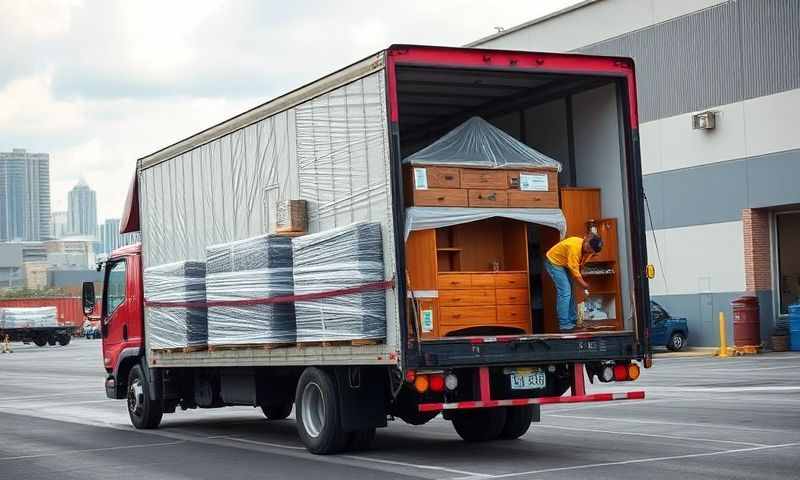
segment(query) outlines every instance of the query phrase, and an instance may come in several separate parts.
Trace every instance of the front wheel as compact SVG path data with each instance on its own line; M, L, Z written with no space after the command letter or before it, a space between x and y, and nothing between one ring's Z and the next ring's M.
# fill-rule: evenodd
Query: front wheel
M290 402L284 403L286 404L272 405L268 406L264 405L261 406L262 411L266 418L270 420L282 420L287 418L290 414L294 405Z
M302 441L308 450L316 454L328 454L342 451L347 445L349 439L341 424L336 384L330 374L315 367L310 367L303 372L298 382L295 399L297 427L298 433Z
M506 422L507 412L505 408L483 408L481 409L460 410L453 413L452 420L455 430L462 439L468 442L481 442L494 440L500 437Z
M129 373L127 393L127 403L130 420L136 429L153 429L158 427L163 415L163 411L160 403L152 400L150 397L148 385L140 365L135 365Z
M674 333L670 338L669 343L668 341L667 348L671 351L679 351L685 347L686 343L686 338L680 333Z

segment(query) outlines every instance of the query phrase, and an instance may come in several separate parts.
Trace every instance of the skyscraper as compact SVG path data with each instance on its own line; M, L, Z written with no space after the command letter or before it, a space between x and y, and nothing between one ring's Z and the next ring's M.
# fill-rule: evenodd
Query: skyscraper
M101 247L99 251L102 253L109 254L115 249L141 241L139 232L124 234L120 234L120 219L107 219L104 223L99 226L100 230L100 241Z
M0 241L22 240L27 241L47 240L50 236L50 190L49 153L29 153L24 149L13 149L12 152L0 152Z
M96 198L95 192L89 187L84 179L81 179L73 189L68 193L68 233L71 235L84 235L95 236L97 227Z
M51 213L51 237L54 239L58 239L62 238L68 234L67 227L68 229L68 213L65 211L56 211Z

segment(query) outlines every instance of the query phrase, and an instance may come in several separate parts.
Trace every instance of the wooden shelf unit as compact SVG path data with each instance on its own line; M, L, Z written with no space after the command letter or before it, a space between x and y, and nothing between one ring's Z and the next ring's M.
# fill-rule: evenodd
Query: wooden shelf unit
M430 324L420 324L423 339L458 335L479 329L500 333L532 333L528 270L527 227L524 222L499 218L485 220L447 227L412 232L407 242L406 256L410 289L414 292L420 306L420 320L431 318Z

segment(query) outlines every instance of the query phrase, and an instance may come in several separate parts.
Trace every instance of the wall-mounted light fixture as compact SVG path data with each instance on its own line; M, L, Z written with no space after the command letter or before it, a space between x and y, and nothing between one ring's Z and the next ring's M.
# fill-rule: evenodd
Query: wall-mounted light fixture
M693 129L709 130L714 129L716 125L716 112L712 111L706 111L698 113L692 115L692 125Z

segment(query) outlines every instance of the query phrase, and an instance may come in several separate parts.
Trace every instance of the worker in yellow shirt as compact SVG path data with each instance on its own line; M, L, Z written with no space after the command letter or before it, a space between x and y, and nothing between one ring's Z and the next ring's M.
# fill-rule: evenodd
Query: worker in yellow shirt
M586 296L589 296L588 284L581 275L581 267L591 256L601 251L603 246L602 238L591 233L583 237L568 237L558 243L547 251L544 265L546 270L556 286L556 307L560 330L565 333L574 330L576 326L577 316L575 297L573 290L573 283L569 276L582 287Z

